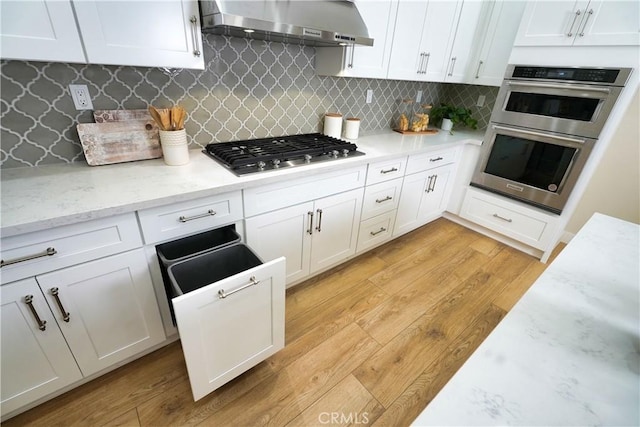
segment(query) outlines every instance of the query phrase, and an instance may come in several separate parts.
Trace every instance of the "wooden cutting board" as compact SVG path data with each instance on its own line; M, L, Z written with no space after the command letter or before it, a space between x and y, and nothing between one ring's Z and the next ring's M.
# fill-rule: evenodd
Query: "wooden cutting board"
M94 113L96 121L105 121L101 123L92 123L78 124L77 129L87 162L91 166L111 164L125 162L158 158L162 156L162 152L159 138L158 127L145 110L99 110Z

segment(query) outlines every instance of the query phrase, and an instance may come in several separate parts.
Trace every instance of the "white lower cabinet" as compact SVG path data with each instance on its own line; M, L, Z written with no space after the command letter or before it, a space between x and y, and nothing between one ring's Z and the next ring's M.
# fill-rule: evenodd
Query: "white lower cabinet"
M320 199L245 219L246 243L267 261L284 255L287 259L287 283L295 282L311 274L336 264L356 253L358 229L364 190L360 188Z
M377 246L391 239L395 221L396 213L396 209L362 221L360 225L357 248L358 253L362 252Z
M3 416L17 409L81 379L82 375L48 305L35 279L30 278L2 286L1 292L1 345L0 349L1 363L1 406Z
M446 207L450 191L451 175L454 165L450 164L405 176L402 188L393 234L397 236L412 230L440 216Z

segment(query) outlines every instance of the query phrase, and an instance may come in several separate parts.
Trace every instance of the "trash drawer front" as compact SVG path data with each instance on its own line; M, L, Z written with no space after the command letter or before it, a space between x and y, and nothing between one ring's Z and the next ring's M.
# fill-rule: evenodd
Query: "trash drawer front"
M194 399L198 400L272 355L284 347L285 279L285 258L282 257L172 299L175 314Z

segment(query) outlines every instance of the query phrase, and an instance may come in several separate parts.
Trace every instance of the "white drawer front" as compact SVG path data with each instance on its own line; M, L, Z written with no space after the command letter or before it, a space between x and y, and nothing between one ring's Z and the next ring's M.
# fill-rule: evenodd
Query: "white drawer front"
M319 175L261 186L244 190L244 202L245 216L249 217L259 214L328 196L365 186L366 166L361 166Z
M146 245L206 230L237 221L243 219L242 199L240 191L209 197L138 211L141 227Z
M358 253L376 246L390 239L391 239L396 215L396 210L391 211L362 222L361 221L357 246L357 253Z
M399 158L370 164L369 163L367 177L367 185L369 185L393 179L404 176L406 165L406 157Z
M365 220L392 210L396 209L398 206L402 184L402 178L398 178L394 180L373 185L366 187L364 197L362 216L361 220Z
M555 228L556 218L550 214L545 213L533 208L529 208L521 204L473 189L468 189L464 201L461 212L461 217L533 247L544 250L548 244Z
M1 257L4 263L38 255L45 255L40 257L2 266L1 271L2 283L6 283L23 278L35 275L125 251L142 246L140 234L134 213L121 215L15 236L1 239L2 251ZM46 255L48 247L52 249L53 255Z
M419 154L409 156L406 171L406 175L438 167L446 164L453 163L456 159L457 149L455 148L445 150Z

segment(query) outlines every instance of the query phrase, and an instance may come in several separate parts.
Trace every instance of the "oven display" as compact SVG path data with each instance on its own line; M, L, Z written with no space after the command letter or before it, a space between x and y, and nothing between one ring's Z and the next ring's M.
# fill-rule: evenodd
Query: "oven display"
M531 140L524 138L497 134L485 169L485 173L551 192L561 191L565 176L569 173L572 162L579 149Z

